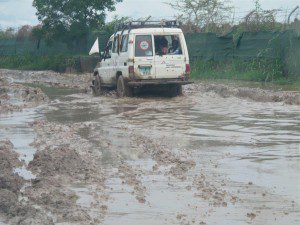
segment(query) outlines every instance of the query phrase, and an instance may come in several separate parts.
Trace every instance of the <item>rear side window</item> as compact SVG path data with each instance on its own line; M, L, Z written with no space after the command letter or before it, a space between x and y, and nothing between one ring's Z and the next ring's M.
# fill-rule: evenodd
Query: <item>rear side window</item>
M113 50L112 51L113 53L117 53L118 51L118 46L119 48L118 44L119 42L118 38L119 40L119 35L118 35L114 37Z
M121 52L127 52L128 48L128 35L124 35L122 36L121 47Z
M135 56L138 57L146 57L153 56L153 51L152 36L150 35L137 35L135 39Z
M155 54L158 55L182 55L182 48L180 40L179 35L156 35L154 36Z

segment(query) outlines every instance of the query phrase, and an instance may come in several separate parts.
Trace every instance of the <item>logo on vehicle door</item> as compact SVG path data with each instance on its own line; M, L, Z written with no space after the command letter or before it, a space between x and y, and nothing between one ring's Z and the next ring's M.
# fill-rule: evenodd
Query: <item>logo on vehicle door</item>
M139 44L140 49L144 51L148 50L150 45L147 41L141 41Z

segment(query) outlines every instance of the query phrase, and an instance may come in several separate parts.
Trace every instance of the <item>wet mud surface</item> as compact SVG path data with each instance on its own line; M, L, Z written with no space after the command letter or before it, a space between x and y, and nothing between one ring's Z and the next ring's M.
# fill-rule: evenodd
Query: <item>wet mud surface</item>
M1 108L4 101L12 107L17 105L20 109L0 110L0 224L85 224L130 225L220 224L300 224L300 107L297 102L298 94L290 92L280 93L244 88L248 94L243 97L241 89L202 84L186 86L183 96L172 98L148 96L119 99L113 93L96 98L84 89L88 86L89 75L75 76L69 75L62 81L61 75L53 74L47 79L48 72L37 72L1 71ZM34 98L21 97L14 87L29 88L31 93L39 92ZM262 99L254 96L261 96L261 92L268 97ZM290 97L275 98L276 94ZM17 104L10 99L18 99Z
M0 113L9 113L19 111L21 111L25 108L31 108L47 102L48 98L40 88L35 88L27 86L21 84L17 84L10 82L6 79L0 77Z
M234 84L227 85L216 83L212 83L204 82L200 84L190 85L185 91L196 92L213 92L219 95L224 98L233 97L244 98L260 102L283 102L286 104L296 105L300 105L300 91L280 91L275 88L270 90L265 88L266 89L252 87L238 86Z

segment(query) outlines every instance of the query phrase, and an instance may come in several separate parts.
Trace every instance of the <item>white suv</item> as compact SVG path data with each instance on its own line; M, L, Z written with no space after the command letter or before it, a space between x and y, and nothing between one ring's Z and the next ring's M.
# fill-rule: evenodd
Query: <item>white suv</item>
M156 87L161 86L167 89L173 96L182 94L182 85L193 83L189 81L190 69L188 50L183 32L179 27L177 21L149 22L134 21L122 26L115 34L110 37L105 50L101 57L101 62L98 63L94 71L94 79L91 87L95 95L99 95L103 93L103 88L116 88L118 97L133 96L135 89L147 87Z

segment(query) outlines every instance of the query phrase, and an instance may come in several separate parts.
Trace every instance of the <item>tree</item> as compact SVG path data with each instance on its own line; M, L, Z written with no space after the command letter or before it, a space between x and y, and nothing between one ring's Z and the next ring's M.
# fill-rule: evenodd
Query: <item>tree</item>
M30 38L32 34L32 26L28 25L23 25L25 26L20 27L17 32L16 35L16 40L19 41L23 41L27 38Z
M104 49L106 46L107 42L111 35L115 32L118 25L123 24L132 20L130 17L122 17L114 16L111 21L106 23L105 25L101 27L101 29L94 30L91 34L92 34L90 37L90 44L93 43L96 38L99 38L99 46L101 50L105 50ZM91 47L91 46L92 45L88 46Z
M36 25L38 26L34 26L32 29L32 38L31 36L32 40L33 40L37 42L36 48L39 49L40 47L41 41L44 35L44 30L43 30L41 25Z
M105 26L103 26L102 31L110 35L114 33L117 26L121 24L123 24L132 20L130 17L122 17L114 16L111 21L105 24Z
M255 9L246 15L244 22L240 24L245 30L254 32L261 31L266 31L275 30L278 23L276 21L276 14L278 10L263 10L262 8L259 0L254 0L255 5Z
M231 18L233 6L232 8L230 1L222 0L176 0L171 3L166 3L176 10L177 10L183 14L181 16L185 23L190 24L196 27L201 28L206 31L210 31L211 27L215 27L223 24L227 22Z
M100 28L105 22L106 12L115 10L115 4L123 0L34 0L33 5L37 10L38 19L42 22L42 27L46 40L51 43L51 42L59 40L68 44L70 48L79 47L83 50L86 50L86 44L89 31Z
M8 28L4 31L0 31L0 39L14 39L16 34L15 31L15 29L10 27Z

